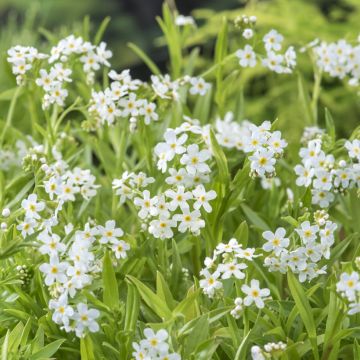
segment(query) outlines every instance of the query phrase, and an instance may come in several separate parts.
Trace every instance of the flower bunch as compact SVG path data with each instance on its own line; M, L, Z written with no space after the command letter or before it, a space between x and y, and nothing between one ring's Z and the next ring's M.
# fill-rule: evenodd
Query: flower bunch
M311 46L316 59L316 63L320 70L334 78L344 79L345 77L349 77L348 83L353 86L358 86L360 77L360 45L352 45L344 39L341 39L336 42L330 42L330 43L323 41L315 41Z
M141 189L156 181L152 178L147 178L144 173L141 181L136 181L136 174L123 173L122 178L113 180L113 186L122 203L127 199L133 199L134 205L139 208L138 215L146 229L156 238L164 239L173 237L174 233L172 229L177 227L179 232L183 233L189 230L192 234L199 234L201 228L205 227L205 223L201 216L200 208L209 213L213 210L209 202L215 198L217 193L213 190L207 191L202 183L208 183L210 168L206 161L211 159L212 155L206 144L202 150L197 143L191 142L188 146L186 142L192 137L198 138L203 131L202 127L187 122L175 129L166 129L164 136L165 142L158 143L155 147L154 151L157 158L157 166L163 173L168 172L165 182L169 187L155 196L151 196L150 191ZM171 165L168 170L169 161Z
M249 156L251 172L251 176L258 176L262 178L275 176L275 171L276 159L282 156L287 143L281 136L281 131L271 131L271 123L265 120L259 127L246 120L239 123L233 120L233 113L228 112L223 120L219 118L216 121L216 136L219 144L227 148L231 149L235 148L243 152Z
M296 66L296 53L293 46L288 47L285 53L281 54L282 47L282 43L284 39L283 35L282 35L273 29L263 36L263 44L266 52L266 56L262 58L261 62L264 67L279 74L287 73L291 73ZM244 48L236 51L236 55L239 60L240 67L255 67L257 63L257 55L251 45L247 44ZM245 29L242 36L247 39L252 38L253 34L252 29Z
M54 322L58 324L67 332L75 331L78 337L82 337L87 329L91 332L99 331L99 326L95 320L99 315L99 310L89 310L86 304L78 302L81 297L81 290L92 284L94 277L98 277L103 267L95 255L99 252L104 253L106 248L112 249L118 259L127 257L126 253L130 248L129 244L120 238L124 235L123 229L116 227L114 220L108 220L104 226L91 225L89 222L85 224L84 230L73 231L73 224L68 224L65 228L65 237L63 241L57 233L45 230L38 235L38 240L41 245L38 250L49 257L49 262L41 264L39 268L45 277L45 283L49 288L52 298L49 303L49 308L54 311L52 317ZM76 312L70 303L78 303Z
M205 294L211 298L219 295L223 286L222 280L233 278L239 280L244 280L246 276L244 270L248 267L248 263L252 261L254 257L261 256L255 254L255 248L244 248L233 238L226 244L222 243L218 244L212 256L205 259L204 263L205 267L201 271L202 278L200 281L200 286ZM258 280L252 279L249 286L244 283L241 287L242 292L246 295L244 299L238 297L235 301L235 308L232 313L233 317L238 317L244 306L250 306L253 302L260 309L264 307L264 303L263 298L268 296L270 292L267 288L260 289Z
M302 164L296 165L294 169L297 175L296 185L311 188L312 198L312 203L326 209L335 199L335 194L339 193L343 193L349 189L358 188L360 183L360 167L359 163L360 155L360 140L347 141L344 143L348 153L347 157L337 160L333 154L328 154L322 149L323 141L319 137L308 142L306 147L301 148L299 154L302 160Z
M135 342L132 344L134 351L132 354L135 360L142 360L146 359L151 360L181 360L181 356L175 352L170 352L170 346L168 341L169 335L165 329L161 329L155 332L150 328L144 328L144 334L145 338L138 343Z
M43 109L47 109L53 104L63 107L68 94L66 87L66 83L72 82L72 68L79 61L82 65L83 70L89 83L93 83L95 74L95 71L99 70L101 65L106 66L110 66L108 59L112 56L112 52L106 49L106 44L103 42L97 46L83 39L82 37L76 37L72 35L60 40L57 45L51 48L50 55L41 54L34 48L16 46L8 51L8 62L13 65L13 74L19 74L16 81L19 83L23 82L25 73L32 68L32 64L35 59L48 59L48 69L43 67L39 71L39 76L35 81L36 85L42 88L44 92L43 103Z
M7 60L12 66L12 71L15 76L16 74L16 80L18 85L22 84L25 78L26 73L33 68L33 65L36 60L40 60L45 59L47 55L39 52L36 48L30 46L26 46L16 45L7 51L8 56Z
M286 237L286 230L280 226L275 232L267 231L263 232L262 236L267 241L263 246L263 250L271 254L264 259L264 266L268 268L270 272L278 271L284 274L289 268L293 273L298 274L300 282L310 281L320 275L326 273L326 265L319 267L319 263L323 257L325 259L330 259L330 249L334 242L334 233L337 228L337 224L327 219L330 217L324 212L318 212L314 214L314 224L307 220L299 224L298 228L291 234L290 238ZM300 241L300 246L298 245L297 236ZM291 237L293 241L289 242Z

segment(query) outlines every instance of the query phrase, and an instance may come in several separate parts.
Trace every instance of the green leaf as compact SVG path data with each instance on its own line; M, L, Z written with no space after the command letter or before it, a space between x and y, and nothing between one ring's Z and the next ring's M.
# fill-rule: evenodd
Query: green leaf
M158 271L157 270L156 285L157 295L163 299L171 311L176 305L176 303L166 282L162 274Z
M299 99L303 108L304 117L307 125L315 125L316 123L312 110L310 97L305 85L304 81L300 73L298 73L298 85Z
M248 242L248 238L249 232L247 223L244 219L244 221L240 223L240 224L234 233L234 238L238 240L239 243L243 244L244 247L246 247Z
M18 95L20 95L23 90L22 91L23 87L19 92L18 88L19 87L15 87L4 91L0 93L0 101L10 101L13 97L16 91L17 91L18 89L19 93Z
M102 276L103 280L103 300L105 304L111 308L115 308L119 307L120 302L119 297L118 286L115 273L110 256L109 251L106 251L103 262L103 272Z
M307 297L301 285L296 278L293 273L289 270L287 275L289 288L298 310L301 318L307 331L308 336L312 347L313 354L315 359L319 359L319 356L317 346L317 338L315 322L312 314L312 310Z
M99 28L95 36L94 40L94 44L97 45L98 45L103 37L105 31L109 24L111 19L110 16L106 16L101 23Z
M135 54L139 56L139 57L148 67L154 75L161 75L161 72L157 66L139 47L132 43L128 43L127 45Z
M94 353L92 340L88 334L85 338L81 338L80 341L80 350L81 360L94 360L96 359Z
M1 356L1 360L7 360L8 351L8 347L10 334L10 330L8 330L6 334L5 338L2 345Z
M326 127L327 133L330 137L332 141L332 144L334 144L336 140L336 136L335 129L334 121L330 112L326 107L325 109L325 113Z
M132 276L128 275L127 274L127 278L135 285L139 292L141 297L150 308L160 317L166 320L172 318L172 313L163 299L162 299L150 289L139 280Z
M59 339L61 340L57 340L47 345L37 352L31 356L29 360L38 360L52 357L58 350L62 344L63 343L65 342L65 339Z
M254 211L251 208L244 204L240 204L241 208L246 216L253 225L262 230L267 230L270 228L268 224Z
M133 331L135 330L136 322L138 317L140 305L139 293L135 286L131 283L127 282L128 293L127 294L126 306L125 319L124 330L129 331Z

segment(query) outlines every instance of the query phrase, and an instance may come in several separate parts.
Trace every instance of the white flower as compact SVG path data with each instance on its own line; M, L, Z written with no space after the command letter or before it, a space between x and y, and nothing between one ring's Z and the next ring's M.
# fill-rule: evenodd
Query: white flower
M252 360L266 360L266 357L264 356L262 351L260 347L256 345L255 345L251 347L251 354Z
M334 194L328 191L322 190L312 189L311 194L312 192L312 204L318 205L323 208L327 208L334 200L335 198Z
M276 54L275 52L271 51L267 52L267 57L262 60L262 64L266 67L275 72L280 74L286 72L285 68L283 65L284 60L284 56L280 54Z
M289 246L289 239L285 238L286 234L286 232L284 228L280 227L273 233L270 231L265 231L262 235L264 239L268 240L269 241L262 246L263 250L268 252L272 251L276 254L274 255L279 256L282 251Z
M244 30L242 34L243 37L248 40L252 38L254 34L253 30L249 28L248 28L244 29Z
M151 102L150 103L145 100L144 100L142 105L139 110L139 114L144 116L144 121L146 125L149 125L151 121L152 120L157 121L159 117L157 113L155 112L156 106L156 104Z
M117 242L118 238L124 235L123 229L119 228L115 228L116 224L114 220L109 220L105 223L105 227L101 226L98 226L98 230L101 237L99 240L100 243L104 244L109 242L113 243Z
M49 307L51 310L55 310L52 316L52 319L55 323L60 324L68 325L69 323L69 319L73 316L74 312L73 308L69 305L68 304L68 300L66 294L64 294L58 299L57 300L51 299L49 303Z
M55 74L50 72L49 75L45 69L40 69L39 74L40 74L40 78L37 78L35 81L38 86L43 88L45 92L46 91L50 91L52 87L53 86L57 83L59 82L55 80Z
M242 285L241 290L247 295L244 299L244 305L246 306L250 306L254 301L256 306L260 309L264 308L264 304L263 297L266 297L270 295L270 290L266 288L260 289L258 280L253 279L250 283L250 287L247 285Z
M35 194L30 194L27 199L22 200L21 206L25 211L25 216L28 218L36 219L40 219L40 215L37 213L45 209L45 203L43 202L37 202L37 195Z
M77 336L82 337L84 334L84 332L87 328L90 332L95 332L99 331L99 326L96 320L100 315L99 311L95 309L88 309L87 305L83 303L79 303L77 306L77 310L74 315L73 317L76 322L76 326L75 329Z
M298 176L298 178L296 180L296 185L299 186L303 186L307 187L311 185L312 179L314 175L314 168L313 168L309 166L296 165L295 168L295 172Z
M355 293L360 291L360 286L359 275L357 272L353 272L350 274L346 273L342 273L340 277L340 281L337 283L336 288L337 286L337 291L343 293L347 297L349 301L353 301L357 298L356 297Z
M191 93L190 94L194 95L198 94L202 96L204 96L211 86L210 83L206 83L203 78L197 77L193 77L190 79L190 83L192 86L189 91Z
M196 144L192 144L187 147L187 153L183 154L180 160L181 164L185 165L188 172L193 175L197 172L203 173L210 172L210 168L205 162L211 158L211 154L209 150L204 149L199 152L199 146Z
M67 269L67 274L70 278L75 287L75 288L80 289L87 285L91 283L92 278L91 276L87 274L88 269L86 265L82 263L78 262L80 263L77 263L73 266L69 266Z
M148 215L152 215L153 216L157 214L157 210L155 204L156 206L157 199L156 197L152 198L150 197L150 193L148 190L144 190L143 193L143 198L138 197L134 199L134 204L139 207L141 207L140 211L139 211L138 215L141 219L145 219Z
M237 50L236 55L238 57L240 66L245 67L254 67L256 64L256 55L254 51L253 50L252 46L248 45L247 45L243 48L245 49L241 49Z
M265 49L269 52L270 50L274 50L277 51L281 50L281 44L283 40L284 39L282 35L277 32L276 30L272 29L263 37L263 41L265 46Z
M141 108L142 104L142 100L138 100L136 94L134 93L130 93L127 99L123 98L119 100L119 105L123 108L122 112L122 116L125 117L130 116L135 117L140 114L139 113L139 109Z
M303 241L305 245L306 244L316 240L317 234L319 230L319 229L318 225L314 225L312 226L309 221L306 221L300 224L300 229L295 229L295 230Z
M44 263L40 265L39 270L45 274L45 284L48 286L52 285L55 282L64 283L67 281L67 277L65 274L69 266L70 265L66 262L60 262L58 257L56 256L52 256L49 263Z
M205 278L206 279L201 279L199 283L200 287L203 289L204 293L210 297L214 297L216 290L222 288L222 284L221 282L217 280L220 276L220 271L215 271L212 275L207 269L203 269L201 273Z
M272 174L275 170L274 166L276 161L277 160L275 160L273 151L264 149L255 152L252 156L248 157L251 162L251 169L257 173L258 175L263 176L267 173Z
M348 151L349 157L357 159L359 162L360 160L360 140L355 139L352 142L348 141L345 142L345 147Z
M35 232L35 228L37 225L37 221L31 218L26 218L18 225L17 226L17 230L20 230L22 235L24 238L28 235L30 235L34 233Z
M185 192L185 188L184 186L180 186L175 190L177 191L171 190L166 190L165 193L166 196L172 199L169 203L168 206L169 210L174 211L179 207L181 210L189 209L189 205L188 205L187 201L193 198L192 194L189 190Z
M145 328L144 331L145 339L141 340L140 344L144 347L150 349L150 351L161 352L167 352L169 348L169 346L167 342L166 341L168 337L168 334L166 330L162 329L161 329L155 333L151 328Z
M233 276L238 279L245 279L245 274L240 270L242 270L248 267L245 263L238 263L234 261L232 261L228 263L220 264L218 267L218 272L219 270L222 274L222 279L228 279L232 276Z
M206 212L210 213L212 211L212 207L208 202L216 198L217 196L216 192L213 190L209 190L211 191L207 192L202 184L199 184L192 192L196 200L194 204L194 209L199 210L202 206Z
M316 171L315 172L315 178L313 182L313 186L316 190L317 189L328 191L331 190L332 186L332 175L331 173L324 170L318 170Z
M188 230L195 234L199 234L201 228L205 227L205 221L200 218L201 214L199 210L195 210L191 212L190 211L189 209L182 209L183 213L181 214L177 214L173 216L173 220L181 222L178 226L178 230L182 233Z
M127 257L127 253L126 252L130 249L130 245L125 242L126 241L120 240L121 241L116 240L114 241L113 242L112 249L114 252L117 259L123 258L123 259Z
M47 254L50 256L57 255L57 253L63 253L66 249L66 245L60 242L60 237L56 234L50 234L46 231L42 231L38 236L38 240L42 242L43 244L39 249L39 251L43 254Z
M175 168L170 168L168 171L171 176L167 177L165 180L166 183L170 185L185 185L185 184L187 180L188 174L184 168L180 168L179 170L173 169Z
M162 239L171 238L173 237L173 232L171 228L175 227L177 226L177 222L175 220L167 218L166 216L160 216L160 218L155 220L152 220L148 229L149 233L151 233L154 237Z

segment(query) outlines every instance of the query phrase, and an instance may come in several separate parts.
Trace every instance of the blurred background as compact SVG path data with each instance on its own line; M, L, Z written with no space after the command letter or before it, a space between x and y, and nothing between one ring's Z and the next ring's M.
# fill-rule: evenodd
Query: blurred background
M16 86L6 61L6 50L16 44L37 46L40 50L49 50L48 39L54 38L54 43L61 38L73 32L79 34L82 30L84 17L89 16L91 29L94 34L104 18L110 15L111 21L103 37L114 54L111 61L112 67L119 71L124 68L130 68L133 75L146 80L150 74L148 69L127 45L128 42L133 42L146 52L165 73L168 58L155 17L161 15L162 0L0 0L0 18L1 22L0 39L0 91ZM345 38L354 43L360 32L360 0L187 0L166 0L173 9L177 8L179 13L194 16L199 29L188 37L187 45L190 49L198 45L202 57L200 67L205 66L211 61L215 40L224 14L230 21L242 14L258 16L258 30L262 33L274 27L285 35L287 45L293 44L298 48L317 37L329 41ZM282 124L302 116L301 109L293 104L297 101L297 76L279 76L266 72L260 68L247 71L241 80L245 83L246 116L255 120L274 119L274 114L278 115ZM320 98L321 108L329 107L340 129L340 135L345 135L359 123L360 106L359 97L354 89L333 79L327 78L323 79L323 91ZM313 82L313 74L309 59L305 58L299 65L310 90ZM240 33L235 32L231 38L233 50L240 46ZM293 126L302 126L302 121L294 121ZM293 131L293 136L298 136L297 131Z

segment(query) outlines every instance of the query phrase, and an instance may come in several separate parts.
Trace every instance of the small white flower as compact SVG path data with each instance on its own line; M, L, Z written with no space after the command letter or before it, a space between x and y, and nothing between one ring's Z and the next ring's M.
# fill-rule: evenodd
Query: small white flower
M99 326L96 320L100 315L99 311L95 309L88 309L87 305L83 303L79 303L77 306L77 310L75 313L73 317L76 322L76 326L75 329L77 336L81 337L84 336L84 332L87 328L90 332L95 332L99 331Z
M284 39L282 35L277 32L276 30L272 29L263 37L263 41L265 46L265 49L269 52L270 50L274 50L277 51L281 50L281 44L283 40Z
M49 263L44 263L40 265L39 270L45 274L45 284L48 286L52 285L54 282L65 283L67 280L66 272L69 266L70 265L66 262L60 262L58 257L56 256L52 256Z
M40 215L37 213L45 209L45 203L43 202L37 202L37 196L36 194L32 194L28 196L28 198L23 200L21 204L22 208L26 211L25 216L28 218L36 219L40 219Z
M276 254L274 255L279 256L282 251L289 246L289 239L285 238L286 234L286 232L284 228L280 227L273 233L270 231L265 231L262 235L264 239L268 240L269 241L262 246L263 250L268 252L272 251Z
M209 150L204 149L199 151L199 146L196 144L192 144L188 146L185 154L183 154L180 160L181 164L185 165L188 172L193 175L197 172L201 173L205 173L210 172L210 168L205 162L211 158L211 154Z
M108 242L113 243L117 242L118 238L124 235L123 229L119 228L115 228L116 224L114 220L108 220L105 224L105 226L98 226L99 234L101 237L98 241L103 244L108 243Z
M260 289L258 280L253 279L250 283L250 287L247 285L242 285L241 290L247 295L244 299L244 304L245 306L249 306L254 302L256 306L261 310L264 306L264 302L263 297L268 297L270 294L270 290L266 288Z
M202 206L206 212L209 213L213 210L209 202L210 201L216 198L217 196L216 192L213 190L211 190L207 192L202 184L201 184L197 186L196 187L192 192L196 200L194 204L194 209L199 210Z
M113 241L112 249L114 252L117 259L123 258L123 259L127 257L127 251L130 250L130 245L125 242L126 241L120 240L121 241L117 240Z
M254 51L253 50L252 46L248 45L247 45L243 48L245 49L241 49L237 50L236 55L238 57L240 66L245 67L254 67L256 64L256 55Z

